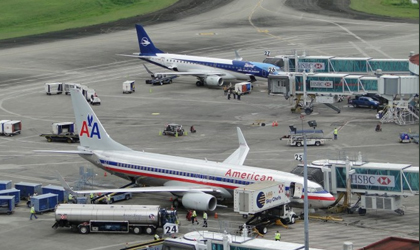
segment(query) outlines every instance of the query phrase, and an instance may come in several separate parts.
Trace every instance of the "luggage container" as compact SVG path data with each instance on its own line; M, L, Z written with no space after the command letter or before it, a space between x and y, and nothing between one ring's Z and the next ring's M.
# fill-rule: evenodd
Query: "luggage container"
M61 203L67 202L68 198L68 192L66 192L64 188L60 186L48 185L42 187L42 193L45 194L50 193L59 195L58 196L58 202Z
M34 205L35 211L36 213L40 213L48 211L54 211L56 206L58 203L58 196L57 194L47 193L49 194L45 194L34 196L31 197L31 204Z
M47 95L58 94L62 94L63 90L63 84L61 83L45 83L45 88L44 86Z
M33 183L21 182L15 184L15 188L20 190L20 199L29 197L27 196L32 196L35 192L38 194L42 194L42 186L41 184Z
M7 180L0 180L0 190L11 189L12 187L12 182L11 180L5 181Z
M252 86L250 82L243 82L235 84L235 91L239 94L250 94L251 92Z
M0 134L2 134L6 136L11 136L22 133L21 132L21 121L15 120L4 120L0 121Z
M20 190L13 188L10 189L0 190L0 195L3 196L14 196L15 202L14 200L16 207L19 204L20 200Z
M135 84L134 86L135 81L126 81L124 82L123 82L122 86L123 90L123 94L128 93L136 92L135 91Z
M15 197L13 196L0 195L0 213L3 213L10 214L14 211L15 205L14 201Z

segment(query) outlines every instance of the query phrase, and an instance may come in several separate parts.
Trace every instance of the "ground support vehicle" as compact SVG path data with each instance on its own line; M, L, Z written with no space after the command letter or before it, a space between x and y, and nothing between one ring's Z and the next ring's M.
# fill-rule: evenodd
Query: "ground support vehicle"
M319 146L325 144L326 141L331 140L333 139L331 138L325 138L324 135L323 130L292 130L289 135L286 135L280 138L280 140L284 140L286 141L288 145L294 146L298 146L299 147L304 145L304 134L306 137L306 142L308 146L311 145Z
M370 97L364 96L356 96L356 98L354 99L349 99L349 100L348 104L353 106L354 107L368 107L372 109L378 109L378 108L380 104L379 102L374 100Z
M132 94L130 93L135 92L135 81L130 81L131 80L127 81L124 81L122 85L123 93L123 94L127 94L125 93Z
M257 183L234 189L234 211L241 213L245 219L250 215L254 215L245 223L248 232L254 231L254 227L260 234L266 234L270 225L279 223L279 219L283 225L294 224L296 219L298 217L288 205L290 201L286 187L283 183L268 181ZM243 231L243 225L239 228Z
M132 193L128 192L124 192L126 193L120 193L110 194L111 198L109 202L110 204L114 204L112 203L125 200L128 200L132 198ZM102 203L107 204L107 200L105 196L104 198L99 201Z
M9 214L13 213L15 206L15 201L14 203L15 197L15 196L4 195L0 195L0 213L4 213Z
M40 194L42 194L42 185L40 184L34 183L20 182L15 184L15 188L19 190L20 190L20 198L23 199L28 199L26 198L35 194L35 193Z
M16 207L19 203L21 199L20 198L20 190L19 190L15 188L11 188L11 189L0 190L0 195L3 196L14 196L14 201Z
M47 95L57 94L62 94L63 90L63 84L61 83L45 83L45 88L44 86Z
M69 227L73 230L77 230L84 235L91 232L103 232L126 233L131 232L135 234L145 233L151 235L155 233L158 228L163 228L165 234L178 233L178 219L176 210L167 210L156 205L106 205L84 204L61 204L56 207L55 216L56 221L52 228L56 229L59 227Z
M1 120L0 123L0 135L11 136L13 136L21 133L22 126L21 121L15 120Z
M146 85L147 84L158 85L168 84L172 83L172 80L178 76L160 76L153 79L151 79L145 80Z
M249 82L243 82L235 84L235 92L240 95L245 94L250 94L252 89L252 84Z
M399 142L402 143L411 143L411 138L409 134L405 133L400 133L399 138Z
M57 141L72 143L75 142L79 142L79 135L74 132L76 131L74 122L61 122L59 123L53 123L52 126L52 133L50 134L41 134L40 136L44 137L46 138L48 142Z
M12 181L10 180L4 181L0 180L0 190L11 189L12 187Z
M36 214L37 213L41 213L49 211L53 211L58 203L58 196L57 194L47 193L49 194L45 194L34 196L32 196L30 200L32 205L34 206Z
M94 96L89 99L89 103L92 105L101 105L101 101L99 97L95 96Z
M48 185L42 187L42 193L45 194L49 193L56 194L58 198L58 202L61 203L67 202L68 200L68 192L61 186Z
M165 128L162 133L164 135L180 136L184 135L184 128L183 130L182 125L176 124L168 124Z

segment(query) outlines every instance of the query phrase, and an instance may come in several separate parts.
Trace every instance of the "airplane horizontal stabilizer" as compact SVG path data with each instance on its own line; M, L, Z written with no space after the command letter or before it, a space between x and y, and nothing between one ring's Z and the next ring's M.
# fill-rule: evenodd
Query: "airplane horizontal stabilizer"
M239 148L233 153L225 160L224 159L223 163L239 165L243 165L249 151L249 148L243 135L240 128L238 126L237 129L239 144Z

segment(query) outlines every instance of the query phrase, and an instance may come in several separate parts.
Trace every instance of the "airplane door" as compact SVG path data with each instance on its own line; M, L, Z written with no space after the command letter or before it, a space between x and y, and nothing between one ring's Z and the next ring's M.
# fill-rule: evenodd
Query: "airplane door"
M298 183L294 183L294 193L292 195L293 198L297 198L300 199L302 197L303 189L303 185Z

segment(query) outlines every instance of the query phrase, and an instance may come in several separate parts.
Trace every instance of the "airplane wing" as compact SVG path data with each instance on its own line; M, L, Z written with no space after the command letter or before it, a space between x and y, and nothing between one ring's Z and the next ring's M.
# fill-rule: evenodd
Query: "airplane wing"
M216 193L220 192L216 189L208 187L193 186L191 187L184 187L162 186L158 186L156 187L144 187L126 188L104 189L93 190L89 190L75 191L71 189L67 191L70 191L75 194L79 194L102 193L116 193L123 192L142 193L165 192L212 192Z

